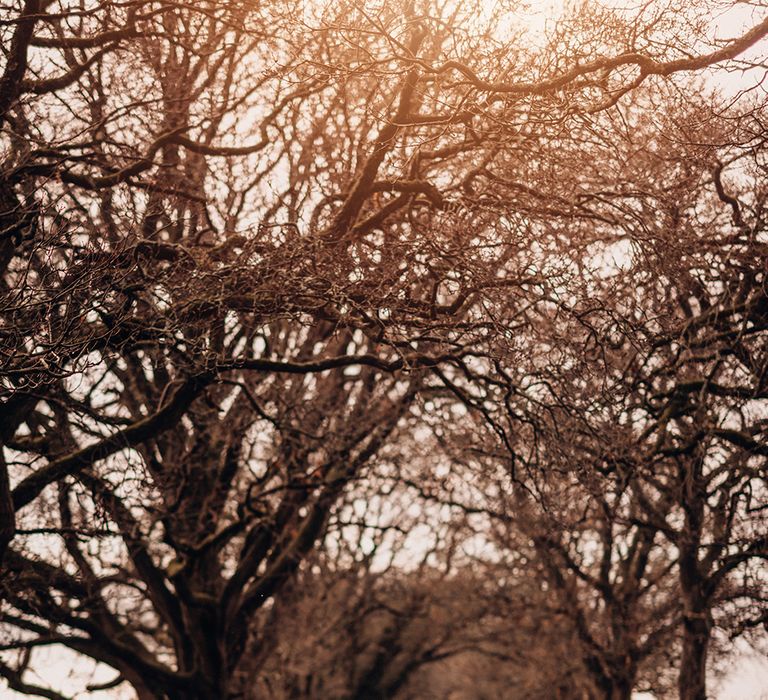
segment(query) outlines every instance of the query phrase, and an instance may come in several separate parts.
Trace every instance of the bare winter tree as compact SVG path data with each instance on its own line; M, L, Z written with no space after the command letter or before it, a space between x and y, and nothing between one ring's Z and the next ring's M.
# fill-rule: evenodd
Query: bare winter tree
M408 483L398 457L421 460L417 446L388 446L377 466L378 476L388 485L383 488L370 478L352 488L331 519L323 549L314 555L292 584L292 590L258 624L271 633L271 647L262 646L244 662L246 697L420 698L496 696L580 698L589 687L579 665L578 648L569 627L549 608L537 566L500 567L495 564L482 565L470 554L472 541L487 523L472 515L447 519L432 498L415 505L403 495ZM518 551L518 563L524 560L524 545Z
M586 149L592 127L610 142L623 104L641 85L683 85L679 76L715 65L738 66L768 33L768 18L757 16L738 38L715 43L703 20L716 2L681 13L650 5L639 12L585 5L526 50L520 7L406 2L382 6L362 3L98 2L27 0L2 5L0 221L0 418L0 553L2 557L2 676L15 691L57 698L62 694L28 680L39 648L59 644L115 669L113 685L128 684L139 698L235 698L244 652L258 655L272 633L261 622L291 591L350 484L363 477L391 441L418 442L423 397L462 393L459 378L474 380L478 367L501 372L491 383L498 390L524 349L515 335L543 318L530 310L551 302L556 276L570 273L580 241L562 247L569 227L585 230L606 217L598 187L587 205L574 196L562 154ZM661 483L649 479L657 466L645 455L632 488L644 511L633 532L657 527L684 557L710 544L702 520L713 487L739 513L721 522L730 537L691 578L680 565L685 625L684 670L698 679L706 656L707 616L739 571L763 552L746 497L757 477L710 487L683 475L713 469L719 444L731 450L722 463L742 475L759 470L760 418L734 428L702 426L690 400L679 413L648 414L668 439L653 454L666 460ZM673 361L681 335L714 333L723 344L743 323L750 332L727 360L701 359L706 386L726 385L712 367L728 374L760 358L762 273L758 268L692 288L696 263L679 289L712 296L683 331L667 303L659 344L647 344L647 401L671 405L686 380ZM761 244L761 195L735 196L720 164L708 163L715 190L714 212L731 211L729 249L749 259ZM763 384L758 363L736 391L695 391L719 405ZM637 298L650 315L673 285L667 282ZM665 516L676 508L694 514L686 532ZM616 175L603 167L604 189L616 189ZM557 322L525 332L544 339ZM679 503L679 483L699 484ZM670 205L689 191L666 193Z
M766 546L764 432L765 318L761 311L765 298L764 149L760 110L742 113L738 121L716 119L700 105L680 104L667 117L656 111L657 126L647 129L626 114L628 152L617 140L596 162L599 168L620 169L624 178L612 188L584 161L576 197L562 202L579 207L592 222L575 275L563 275L550 298L538 306L539 322L531 322L530 358L487 377L485 392L473 393L464 380L453 393L504 440L498 447L473 449L469 468L494 474L481 463L501 459L508 476L487 482L465 507L483 510L502 522L513 522L508 547L518 552L523 532L579 634L586 666L592 669L599 697L627 697L639 686L642 661L660 650L675 661L680 698L705 698L708 653L717 626L731 636L764 623ZM458 446L482 441L458 435Z

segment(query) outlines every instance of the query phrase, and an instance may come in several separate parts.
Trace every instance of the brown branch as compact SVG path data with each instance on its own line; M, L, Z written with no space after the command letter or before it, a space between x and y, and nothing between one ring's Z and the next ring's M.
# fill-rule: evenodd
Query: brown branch
M18 510L30 503L47 486L66 476L73 474L122 449L134 446L155 435L172 427L209 382L212 376L208 374L201 374L187 379L175 390L171 398L157 412L94 444L57 459L23 480L13 491L14 508Z
M489 81L482 79L467 65L455 60L447 61L436 67L411 56L399 56L405 62L418 65L427 73L440 74L451 71L459 72L478 90L497 93L521 95L543 95L565 87L580 77L600 71L604 72L627 66L637 66L644 76L654 75L667 76L674 73L699 70L734 58L753 46L768 35L768 18L726 46L708 54L664 62L660 62L642 54L631 52L612 57L602 57L590 62L578 65L558 76L548 79L534 82L524 81L510 83Z
M9 53L3 74L0 78L0 127L3 122L6 114L21 93L22 80L27 67L27 53L33 34L35 24L48 2L41 0L26 0L15 31L11 40Z
M118 47L119 43L113 43L102 48L97 51L84 62L75 66L65 74L54 78L34 81L28 80L22 81L21 86L21 92L29 92L35 94L43 94L61 90L74 83L90 68L100 59L106 54Z

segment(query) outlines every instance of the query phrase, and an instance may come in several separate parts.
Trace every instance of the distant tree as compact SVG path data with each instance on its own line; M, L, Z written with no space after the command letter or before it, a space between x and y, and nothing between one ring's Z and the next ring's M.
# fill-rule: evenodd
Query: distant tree
M515 473L508 471L509 462L476 433L460 432L449 437L459 448L450 447L448 459L455 465L446 483L430 485L429 478L413 481L413 487L430 501L477 520L474 526L486 543L476 555L476 566L488 568L497 577L496 597L503 610L507 601L521 601L520 610L499 615L507 621L531 620L526 632L535 638L549 628L557 630L558 644L549 640L550 650L543 655L531 639L525 649L518 632L506 626L500 637L522 659L555 684L553 669L568 669L565 697L629 698L633 691L650 691L663 696L668 691L680 658L675 636L681 619L674 569L676 559L658 531L632 522L640 507L633 502L628 482L601 472L603 465L594 461L578 424L569 425L567 415L558 415L556 434L547 432L544 420L536 425L536 457L529 462L516 459ZM617 438L615 430L606 437Z
M309 559L285 596L258 621L257 640L268 629L272 641L269 649L259 644L242 665L245 697L425 698L456 697L547 697L582 698L585 687L569 628L547 608L539 570L524 566L512 573L491 565L481 565L464 551L476 532L459 517L448 520L430 500L416 508L412 499L402 499L401 483L384 497L355 488L331 520L324 548Z

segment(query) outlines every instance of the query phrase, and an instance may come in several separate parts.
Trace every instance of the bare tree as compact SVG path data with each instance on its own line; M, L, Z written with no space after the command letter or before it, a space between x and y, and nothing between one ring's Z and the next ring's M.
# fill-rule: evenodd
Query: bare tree
M500 369L518 355L512 330L535 319L526 309L552 296L551 269L565 270L561 247L566 220L551 217L546 198L569 183L557 158L564 133L586 120L608 137L616 105L646 81L672 81L677 74L735 60L768 34L768 18L723 45L707 45L706 32L684 31L692 16L656 8L633 14L586 7L559 26L541 50L523 51L499 28L515 14L502 3L481 17L472 8L411 2L381 8L339 1L328 6L210 2L69 3L28 0L4 6L0 110L4 156L0 171L1 381L0 545L3 559L3 677L24 693L61 697L24 679L38 647L60 644L108 665L143 698L231 697L255 618L279 600L321 539L337 501L391 440L411 433L419 396L459 390L457 377L473 377L476 366ZM572 221L600 221L577 199L566 206Z
M658 142L658 126L648 130L628 116L627 140L595 160L599 168L621 168L623 181L594 193L587 189L603 179L584 162L578 194L561 206L579 207L592 222L591 237L575 242L588 252L577 259L578 274L561 276L558 289L537 308L541 320L530 323L529 364L516 357L514 366L502 359L503 371L486 377L484 394L473 393L463 381L454 392L470 410L491 425L502 444L473 453L504 464L508 479L485 487L476 507L491 493L510 493L509 505L497 507L496 518L512 520L529 539L586 643L585 660L606 678L595 683L606 696L628 697L636 683L638 662L679 625L680 645L678 692L684 698L705 698L708 651L716 624L731 633L761 624L765 584L765 468L763 456L765 352L764 190L760 176L764 160L760 113L752 108L735 119L717 120L708 106L680 104L665 118L656 112L667 145ZM741 177L726 182L726 168ZM605 251L621 259L606 262Z

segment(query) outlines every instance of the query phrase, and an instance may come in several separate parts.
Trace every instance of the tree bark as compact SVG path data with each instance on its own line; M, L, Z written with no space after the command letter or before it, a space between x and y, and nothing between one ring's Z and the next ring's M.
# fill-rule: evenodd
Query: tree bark
M680 700L706 700L706 668L708 649L712 624L708 613L704 611L686 614L683 625L683 648L678 684Z
M8 472L3 453L2 442L0 442L0 568L1 568L4 555L8 545L13 538L15 533L15 512L11 495L10 485Z
M604 696L605 700L631 700L633 686L633 682L627 678L622 677L618 678L605 678L599 686Z

